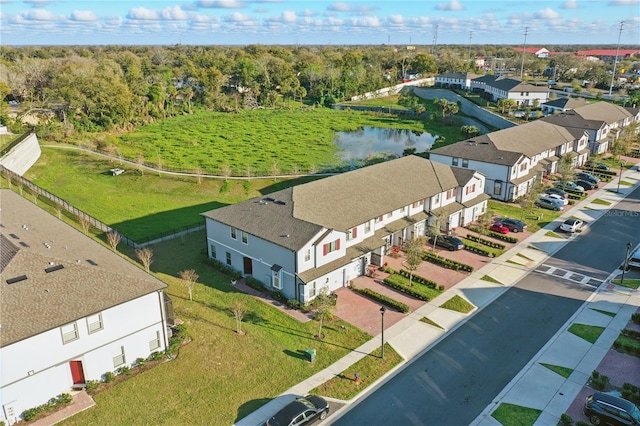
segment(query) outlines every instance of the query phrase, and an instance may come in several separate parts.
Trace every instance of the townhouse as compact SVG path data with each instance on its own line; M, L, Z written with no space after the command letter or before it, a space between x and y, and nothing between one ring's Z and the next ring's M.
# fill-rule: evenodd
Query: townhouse
M113 372L122 367L131 367L138 358L146 358L154 351L164 352L168 345L167 324L173 324L170 301L163 291L166 285L144 271L8 189L0 189L1 212L0 257L1 286L0 309L0 392L0 423L11 424L19 421L22 411L42 405L59 394L83 387L88 380L100 380L106 372Z
M557 169L559 159L563 155L572 155L575 167L586 163L588 156L588 136L585 131L577 129L570 130L548 122L538 120L533 122L487 134L430 151L430 159L448 165L458 166L478 171L485 175L485 192L495 199L506 201L513 201L527 193L536 180L547 174L554 173Z
M383 265L385 256L393 246L402 246L405 241L424 235L429 224L434 222L436 214L445 217L444 231L470 223L485 211L488 197L484 192L484 175L473 170L457 168L414 156L401 158L286 189L264 196L204 213L209 257L222 262L248 276L258 279L268 288L303 303L310 302L323 288L330 292L348 285L351 280L366 273L368 265Z
M471 83L473 79L480 77L480 75L468 72L451 72L449 73L445 73L435 76L435 81L434 86L439 87L458 89L471 90Z
M576 98L572 97L564 96L546 102L541 105L541 109L544 115L548 115L555 114L587 105L587 101L583 98Z
M471 90L478 93L481 93L484 98L494 102L504 99L509 99L514 101L519 107L534 106L547 102L549 97L549 91L548 87L530 85L532 84L525 83L518 79L510 77L499 77L487 74L476 78L471 81Z
M601 154L610 149L613 143L619 136L623 129L634 123L640 122L640 109L636 108L627 108L607 102L596 102L596 103L584 105L552 116L546 117L541 120L564 127L568 129L573 129L578 131L582 130L587 131L589 148L592 154Z

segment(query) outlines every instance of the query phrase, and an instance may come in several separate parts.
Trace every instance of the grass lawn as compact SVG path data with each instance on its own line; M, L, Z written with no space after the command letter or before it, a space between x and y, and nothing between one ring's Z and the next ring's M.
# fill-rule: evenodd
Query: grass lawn
M627 336L620 334L616 339L614 343L614 347L616 347L627 353L635 356L639 356L636 354L640 353L640 340Z
M205 236L203 231L187 236L183 243L178 239L152 246L156 259L151 268L156 276L169 284L167 292L172 298L176 316L184 321L193 341L182 348L177 358L136 376L96 395L97 406L65 421L65 425L183 424L198 425L229 425L244 417L284 391L325 368L371 338L363 332L342 321L329 322L323 328L324 339L318 340L313 337L318 331L318 322L300 323L273 307L235 290L228 278L204 263L202 251ZM187 289L176 278L177 272L186 268L194 268L200 277L193 293L194 301L189 301ZM234 300L239 300L249 308L243 322L244 335L235 334L235 320L229 308ZM318 350L316 360L313 364L306 361L304 350L309 348Z
M495 283L502 285L502 283L492 277L488 275L483 275L485 276L481 277L482 280Z
M592 310L603 314L611 317L615 317L616 314L608 311L593 308L589 308Z
M350 400L382 376L400 363L404 359L389 345L385 343L385 354L384 359L381 358L382 352L380 347L330 380L310 391L311 394L317 394L332 398L343 400ZM358 384L354 383L355 374L358 374L359 380Z
M463 313L467 313L471 312L474 308L472 304L460 296L456 295L448 300L439 307L443 308L448 309Z
M604 327L595 326L586 324L574 323L569 327L568 331L577 336L591 343L594 344L605 329Z
M398 104L398 95L387 96L374 98L350 102L344 102L344 104L359 105L365 106L384 107L396 109L404 109L409 110L409 108Z
M430 319L426 317L422 317L421 319L420 317L420 321L430 325L444 330L444 327L443 327Z
M76 151L43 148L42 156L26 175L31 181L75 206L115 228L128 237L139 242L173 229L205 222L200 213L235 203L293 185L313 180L309 178L274 181L270 179L255 179L246 184L241 181L229 180L225 188L223 179L203 179L199 184L196 178L184 178L137 171L124 166L126 172L118 177L105 174L109 169L120 165L97 156L86 155Z
M473 241L469 239L465 238L461 238L466 246L471 247L475 247L494 255L490 257L498 257L504 253L506 251L500 249L483 244L480 242Z
M505 426L526 426L533 425L543 411L539 410L507 403L501 403L496 410L492 413L492 417Z
M623 283L622 284L621 279L613 279L611 282L614 284L634 289L636 289L640 287L640 279L625 279Z
M551 370L565 378L567 378L572 374L573 370L573 369L556 365L544 363L539 363L543 366Z
M597 198L599 199L595 199L591 202L594 204L607 205L611 205L611 202L604 200Z

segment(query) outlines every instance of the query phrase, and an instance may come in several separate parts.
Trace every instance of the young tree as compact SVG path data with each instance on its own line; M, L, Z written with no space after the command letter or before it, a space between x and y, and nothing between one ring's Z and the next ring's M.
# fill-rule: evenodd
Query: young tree
M89 220L86 216L82 215L81 214L78 218L81 226L85 235L88 235L91 225L90 221Z
M151 272L150 271L150 266L154 260L154 255L153 250L149 247L144 247L135 250L136 255L141 262L147 273Z
M114 252L118 251L117 250L117 247L120 242L122 238L122 235L115 230L110 230L106 235L108 243Z
M193 290L197 281L199 276L194 269L179 271L179 275L183 282L183 285L187 288L189 296L190 301L192 301Z
M240 335L244 334L244 331L242 329L242 320L247 311L246 305L240 300L236 298L231 306L231 310L233 314L236 321L236 333Z
M429 233L433 240L433 250L435 251L437 240L442 233L442 226L445 225L449 215L446 209L442 209L439 213L431 213L431 218L429 226Z
M619 137L615 140L611 150L612 155L619 164L620 170L617 193L620 189L620 183L622 178L623 164L621 157L629 154L632 150L634 145L640 143L640 135L636 134L637 124L633 124L625 129Z
M316 337L320 339L323 338L322 331L323 323L325 319L330 318L335 307L335 300L329 293L327 287L321 289L318 295L312 302L313 310L315 314L315 318L319 321L319 326L318 333Z
M561 182L566 182L573 179L574 173L574 166L573 159L569 154L565 154L560 157L558 164L558 170L557 170L561 177Z
M409 279L409 286L412 286L412 279L413 273L418 267L422 261L422 257L423 247L427 238L420 236L407 242L406 247L405 245L404 250L406 257L404 264L410 274Z

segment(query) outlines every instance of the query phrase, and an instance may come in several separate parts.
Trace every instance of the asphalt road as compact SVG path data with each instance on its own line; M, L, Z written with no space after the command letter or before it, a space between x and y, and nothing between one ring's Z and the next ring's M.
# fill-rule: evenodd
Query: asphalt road
M552 275L535 272L528 275L425 354L414 361L335 421L335 425L424 425L453 426L468 425L487 407L498 394L575 312L590 295L593 288L562 279ZM626 242L631 241L634 246L640 241L640 187L636 189L629 197L596 222L590 223L585 231L544 263L602 280L621 264L626 250Z

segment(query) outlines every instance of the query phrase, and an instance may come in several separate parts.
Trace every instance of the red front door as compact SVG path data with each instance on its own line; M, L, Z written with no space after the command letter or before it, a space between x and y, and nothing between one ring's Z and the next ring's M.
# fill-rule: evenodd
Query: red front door
M70 361L70 367L72 376L73 384L86 384L83 370L82 361Z

